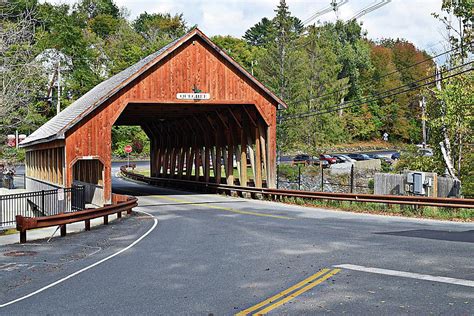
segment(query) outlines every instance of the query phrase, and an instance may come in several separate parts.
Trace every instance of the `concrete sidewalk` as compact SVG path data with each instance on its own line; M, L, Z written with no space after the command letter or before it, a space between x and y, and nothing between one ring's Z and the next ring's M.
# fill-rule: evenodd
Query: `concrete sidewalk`
M35 240L50 238L52 236L56 237L60 237L60 231L57 226L53 227L50 227L31 230L27 230L27 243ZM0 246L12 244L19 243L20 237L20 232L15 233L6 235L0 235ZM67 234L80 232L85 230L85 226L84 221L68 224L67 225ZM103 225L103 219L102 217L93 219L91 221L91 227ZM109 215L109 223L117 218L117 214Z

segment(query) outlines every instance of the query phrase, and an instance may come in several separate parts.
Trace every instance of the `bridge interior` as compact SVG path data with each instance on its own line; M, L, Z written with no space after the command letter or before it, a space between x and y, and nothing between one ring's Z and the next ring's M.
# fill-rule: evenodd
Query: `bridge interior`
M197 101L192 103L129 103L113 125L140 125L150 139L150 176L236 185L266 186L271 180L271 167L268 160L268 127L254 105L250 104L202 104Z

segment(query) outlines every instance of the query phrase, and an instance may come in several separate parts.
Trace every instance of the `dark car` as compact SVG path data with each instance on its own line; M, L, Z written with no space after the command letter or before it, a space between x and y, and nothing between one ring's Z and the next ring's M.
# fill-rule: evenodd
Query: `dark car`
M330 155L325 154L321 154L319 158L319 159L323 161L327 161L329 164L333 164L337 162L337 159L334 157Z
M400 153L396 152L397 153L392 154L391 158L392 160L396 160L400 159Z
M378 154L369 153L366 155L373 159L383 159L383 158L382 156Z
M355 160L360 161L366 160L370 160L373 159L368 156L369 155L363 154L359 154L354 153L350 154L347 154L347 156Z
M312 157L306 154L299 154L294 157L292 162L294 166L295 165L299 164L310 165L312 161Z
M324 168L328 168L330 167L330 163L329 162L325 160L315 159L313 163L315 164L313 165L321 165L323 169Z
M380 160L385 162L389 164L392 164L392 159L385 157L382 156L378 154L367 154L370 158L375 159L380 159Z

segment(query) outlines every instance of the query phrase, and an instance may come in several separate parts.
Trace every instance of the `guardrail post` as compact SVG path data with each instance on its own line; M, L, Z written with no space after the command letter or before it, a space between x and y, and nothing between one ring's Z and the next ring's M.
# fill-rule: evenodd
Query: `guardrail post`
M122 212L121 211L117 213L117 218L121 218L122 216Z
M91 220L87 219L85 221L85 229L86 231L90 231L91 227L90 229L90 221Z
M64 224L60 226L60 233L61 237L65 237L66 235L66 224Z
M20 243L26 243L27 239L27 235L26 230L24 231L20 231Z
M102 218L104 218L104 225L108 225L108 215L106 215Z
M351 165L350 180L350 193L353 193L354 189L354 164Z

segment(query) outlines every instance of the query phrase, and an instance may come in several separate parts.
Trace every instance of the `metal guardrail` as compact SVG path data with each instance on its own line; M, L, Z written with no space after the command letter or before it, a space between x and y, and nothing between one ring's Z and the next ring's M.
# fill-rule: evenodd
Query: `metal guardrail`
M63 188L20 193L5 195L0 195L0 227L15 226L15 217L18 215L33 217L46 216L64 213L76 212L85 208L84 186L74 186L70 188Z
M269 199L276 200L280 200L284 197L289 197L306 199L344 201L406 205L421 206L427 206L451 208L461 208L474 209L474 199L452 198L439 198L419 196L374 195L368 194L321 192L273 189L267 188L244 187L221 184L217 184L170 178L164 178L148 177L130 172L125 167L121 167L121 171L123 175L131 179L144 182L149 184L195 191L230 194L236 192L241 195L244 193L250 193L253 197L259 194Z
M120 218L123 212L130 214L133 208L137 206L137 198L119 195L114 195L114 200L115 204L107 205L103 207L94 209L88 209L71 213L67 213L49 216L35 217L26 217L19 215L16 216L16 228L20 233L20 243L26 243L26 231L32 229L56 226L60 226L61 235L62 237L66 236L66 225L72 223L81 221L85 221L85 229L86 231L90 230L90 220L95 218L104 217L104 225L108 225L108 215L115 214Z

